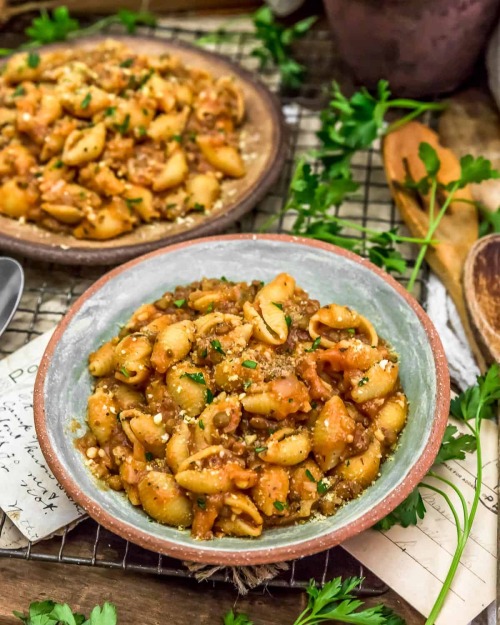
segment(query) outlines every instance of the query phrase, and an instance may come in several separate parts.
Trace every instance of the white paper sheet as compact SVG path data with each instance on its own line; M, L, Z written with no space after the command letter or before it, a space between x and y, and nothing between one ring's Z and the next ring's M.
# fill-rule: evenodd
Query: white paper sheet
M446 577L456 545L456 527L450 510L441 496L429 490L421 489L428 513L417 526L405 528L394 527L386 533L370 530L346 542L342 546L384 581L423 615L428 615ZM483 477L482 494L473 528L450 593L436 624L441 625L466 625L495 599L496 590L497 530L497 488L498 480L497 427L490 421L482 423ZM460 487L470 507L473 498L476 469L476 454L467 454L465 461L449 461L435 471ZM426 477L425 481L442 489L450 496L457 510L461 510L459 500L450 488L431 478Z
M0 362L0 507L25 537L32 541L36 541L48 536L82 516L84 512L69 499L47 466L37 440L33 418L33 387L39 362L52 332L48 332ZM20 540L11 527L6 541L15 542Z

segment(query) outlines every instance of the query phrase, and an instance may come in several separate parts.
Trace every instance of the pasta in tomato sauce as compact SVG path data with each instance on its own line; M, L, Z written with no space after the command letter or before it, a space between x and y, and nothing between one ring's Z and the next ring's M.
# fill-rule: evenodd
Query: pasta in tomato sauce
M295 284L293 277L283 272L268 283L230 282L224 279L205 279L166 293L154 303L139 307L117 335L89 356L89 371L98 380L88 402L88 432L77 441L92 472L114 490L124 490L131 503L160 523L190 529L194 538L205 539L227 535L258 537L265 528L305 521L313 516L333 514L377 479L381 463L394 448L407 417L408 403L399 381L397 355L377 334L370 321L349 307L337 304L321 305Z

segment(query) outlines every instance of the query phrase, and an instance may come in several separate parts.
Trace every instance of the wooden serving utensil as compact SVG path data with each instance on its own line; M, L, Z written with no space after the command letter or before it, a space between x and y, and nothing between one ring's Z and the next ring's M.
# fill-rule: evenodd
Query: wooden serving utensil
M383 157L386 176L394 199L408 228L414 237L425 238L429 228L429 198L405 187L404 184L409 174L416 182L426 175L426 170L418 155L420 143L427 142L437 151L441 164L437 179L444 184L460 178L460 164L454 153L440 144L439 137L436 133L426 126L417 122L411 122L386 136L383 143ZM465 187L455 193L456 200L452 202L442 219L433 237L436 243L429 246L426 258L432 268L444 284L457 309L470 345L480 369L484 371L485 361L476 341L468 317L462 284L462 274L466 257L470 249L478 237L478 221L476 208L472 203L472 196L469 188ZM435 209L436 214L444 202L443 196L438 193Z
M488 363L500 362L500 234L492 234L477 241L471 249L467 257L464 268L464 287L467 306L470 316L472 326Z

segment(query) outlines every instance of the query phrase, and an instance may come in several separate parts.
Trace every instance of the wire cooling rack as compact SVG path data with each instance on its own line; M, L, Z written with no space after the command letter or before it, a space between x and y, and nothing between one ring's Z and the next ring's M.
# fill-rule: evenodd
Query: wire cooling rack
M328 31L316 31L301 41L296 57L308 67L307 80L297 92L287 92L280 84L278 75L273 70L259 71L260 77L280 98L290 131L291 141L287 161L279 181L259 205L231 228L228 232L256 232L274 215L278 216L284 205L295 158L316 145L315 132L319 125L318 110L327 102L327 85L334 78L350 88L349 78L338 61ZM43 561L109 567L177 577L191 576L187 568L178 561L140 548L113 534L89 518L70 531L66 528L60 536L18 549L0 549L0 556ZM0 357L5 356L57 324L77 297L110 267L64 267L18 258L25 270L25 288L19 308L8 329L0 340ZM386 184L379 148L375 148L357 154L353 165L354 175L360 186L359 192L337 210L338 215L377 230L399 227L404 231ZM321 583L337 575L357 575L365 577L362 594L378 594L388 590L386 586L341 548L337 548L290 563L289 568L267 583L274 586L303 587L312 577ZM224 54L251 70L258 70L258 60L250 54L256 43L251 32L241 31L206 47ZM160 26L145 32L157 37L177 39L192 42L209 33L205 31L174 27ZM278 217L269 230L275 232L289 232L294 216ZM409 246L400 246L400 250L407 261L409 273L414 262L413 249ZM231 572L226 570L211 576L212 581L231 581ZM8 519L0 513L0 538L7 527ZM426 275L420 275L417 285L422 299ZM365 244L364 236L355 231L345 231ZM405 285L409 275L396 276Z

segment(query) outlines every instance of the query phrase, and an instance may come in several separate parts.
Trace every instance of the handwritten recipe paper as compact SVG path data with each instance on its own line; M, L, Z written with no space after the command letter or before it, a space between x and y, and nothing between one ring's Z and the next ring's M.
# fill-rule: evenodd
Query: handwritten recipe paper
M38 445L33 423L32 394L38 364L52 332L47 332L0 363L0 505L14 524L3 528L0 548L25 546L23 535L33 541L44 538L82 516L83 511L68 498L47 467ZM395 527L385 533L370 530L344 543L343 547L370 569L424 615L428 614L446 576L456 543L456 531L451 512L438 494L422 490L428 514L417 526L407 528ZM497 429L494 423L484 422L482 428L483 458L483 484L481 500L473 529L450 594L437 623L441 625L465 625L495 599L497 503ZM450 461L438 469L442 475L459 486L470 505L473 495L476 456L472 453L462 462ZM448 493L459 510L459 504L449 489Z
M0 507L14 526L29 540L36 541L45 538L82 516L83 511L69 499L47 466L37 440L33 418L33 388L39 362L52 333L48 332L0 362ZM14 528L10 525L3 528L0 546L4 548L22 546L24 542Z
M370 530L345 542L342 546L390 586L424 616L429 613L446 577L455 549L457 536L452 514L442 496L426 489L421 490L427 511L424 518L418 525L405 528L395 526L385 533ZM495 599L496 592L497 528L497 492L498 476L497 453L497 426L488 420L482 423L481 437L483 454L483 483L481 497L473 527L451 590L441 613L436 621L438 625L466 625ZM470 508L474 494L476 467L476 454L467 454L465 461L448 461L435 472L456 484L464 495ZM458 511L462 510L458 498L448 486L430 478L425 478L425 482L438 487L449 495Z

